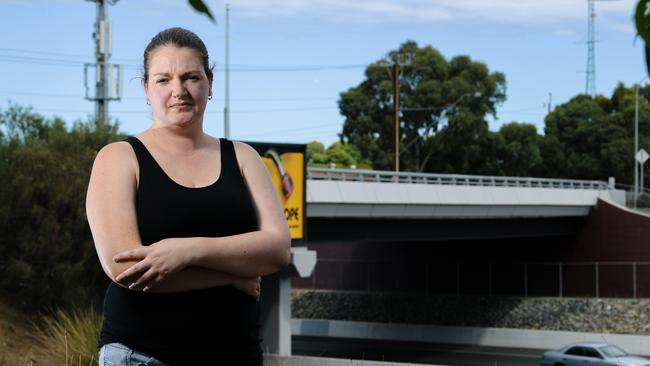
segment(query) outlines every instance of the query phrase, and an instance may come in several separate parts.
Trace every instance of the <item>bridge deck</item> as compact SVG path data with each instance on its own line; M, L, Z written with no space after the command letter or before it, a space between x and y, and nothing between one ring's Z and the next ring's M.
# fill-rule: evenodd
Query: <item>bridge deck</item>
M586 216L596 203L598 196L624 204L625 195L624 191L612 189L611 185L600 181L588 181L530 178L427 174L324 169L309 169L307 188L308 217L403 218L499 218L564 217Z

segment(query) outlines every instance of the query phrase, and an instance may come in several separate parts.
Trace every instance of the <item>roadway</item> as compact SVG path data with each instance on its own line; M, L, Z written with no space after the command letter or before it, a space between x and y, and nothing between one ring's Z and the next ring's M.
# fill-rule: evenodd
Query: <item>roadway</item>
M386 341L300 336L292 336L292 351L294 355L382 361L414 363L438 365L463 366L535 366L540 364L542 351L538 350L488 347L407 342Z

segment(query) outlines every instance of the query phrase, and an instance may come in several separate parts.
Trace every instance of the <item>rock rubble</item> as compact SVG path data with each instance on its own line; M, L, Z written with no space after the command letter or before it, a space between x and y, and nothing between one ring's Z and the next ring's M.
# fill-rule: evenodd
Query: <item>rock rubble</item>
M368 293L301 290L292 290L292 317L297 318L364 321L376 322L427 324L438 325L487 327L627 334L650 335L650 299L576 298L539 298L435 295L423 296L403 294Z

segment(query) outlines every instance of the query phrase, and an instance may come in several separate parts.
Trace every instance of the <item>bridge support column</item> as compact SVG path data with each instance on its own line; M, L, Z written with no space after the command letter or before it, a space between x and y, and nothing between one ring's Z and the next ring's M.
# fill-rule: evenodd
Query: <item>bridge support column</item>
M277 354L287 356L291 355L291 277L310 277L316 264L316 252L309 250L305 247L292 247L291 252L291 264L285 269L277 273L262 278L261 300L260 298L262 328L261 332L262 340L262 348L265 353Z

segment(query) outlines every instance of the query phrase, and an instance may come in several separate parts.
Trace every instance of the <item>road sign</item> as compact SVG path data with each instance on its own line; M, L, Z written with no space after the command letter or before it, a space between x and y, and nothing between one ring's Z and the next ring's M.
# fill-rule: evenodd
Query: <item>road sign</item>
M650 156L644 149L640 149L635 156L636 160L640 163L643 164L647 161Z

